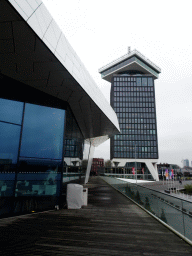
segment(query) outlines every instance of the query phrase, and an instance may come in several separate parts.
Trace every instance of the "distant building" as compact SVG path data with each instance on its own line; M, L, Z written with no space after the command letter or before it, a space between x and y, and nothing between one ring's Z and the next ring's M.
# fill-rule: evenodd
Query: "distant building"
M183 175L187 177L188 176L192 177L192 167L187 167L186 165L183 169L182 167L182 171Z
M98 171L102 171L100 170L104 168L104 159L98 158L93 158L92 162L91 171L91 175L97 175L98 173Z
M158 180L157 167L158 151L157 128L155 98L155 80L158 79L159 73L161 73L161 69L136 50L134 50L107 65L99 70L103 79L111 83L111 105L117 114L120 126L121 133L110 138L110 159L114 162L119 162L119 166L126 166L127 163L132 165L136 162L141 165L141 168L144 168L145 172L150 172L154 180Z
M184 160L183 161L183 167L186 167L184 166L189 167L189 161L190 160L186 159Z
M164 164L161 163L159 164L157 164L157 166L158 170L173 169L177 171L179 171L181 169L180 166L176 165L177 164L173 164L163 163Z
M176 164L160 163L161 164L157 164L158 173L160 178L162 178L162 176L165 172L166 169L169 171L173 170L175 176L176 175L180 173L182 173L182 171L180 167L181 166L176 165Z

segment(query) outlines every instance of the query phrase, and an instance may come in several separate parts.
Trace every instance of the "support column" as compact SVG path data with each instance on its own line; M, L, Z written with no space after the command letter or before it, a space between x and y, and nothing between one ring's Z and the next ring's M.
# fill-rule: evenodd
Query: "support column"
M153 177L156 181L159 181L159 178L157 170L157 164L155 164L155 167L153 163L149 161L145 161L145 163L148 169Z
M93 157L95 148L91 143L90 141L90 146L89 150L88 161L86 173L85 178L84 184L86 184L88 182L91 168L92 162Z
M118 161L120 162L118 162L120 166L125 166L126 162L129 162L134 163L136 161L137 163L142 162L140 163L145 163L145 164L149 171L152 176L153 176L154 180L159 181L159 178L157 168L157 163L153 161L157 160L156 161L159 159L126 159L114 158L116 159L112 159L112 160L114 163Z

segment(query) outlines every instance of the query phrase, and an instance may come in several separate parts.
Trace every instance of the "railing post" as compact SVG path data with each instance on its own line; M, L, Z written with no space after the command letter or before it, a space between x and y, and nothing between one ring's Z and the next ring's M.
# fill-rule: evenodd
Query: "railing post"
M183 200L181 200L182 204L182 210L183 224L184 235L185 237L185 224L183 210Z

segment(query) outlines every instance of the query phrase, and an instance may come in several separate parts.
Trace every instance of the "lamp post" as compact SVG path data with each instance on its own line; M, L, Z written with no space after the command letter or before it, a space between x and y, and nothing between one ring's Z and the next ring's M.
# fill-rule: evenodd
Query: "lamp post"
M135 144L135 167L136 181L136 185L137 183L137 169L136 156L136 142Z
M120 162L115 161L113 162L115 166L115 175L116 173L116 169L118 166L118 165Z

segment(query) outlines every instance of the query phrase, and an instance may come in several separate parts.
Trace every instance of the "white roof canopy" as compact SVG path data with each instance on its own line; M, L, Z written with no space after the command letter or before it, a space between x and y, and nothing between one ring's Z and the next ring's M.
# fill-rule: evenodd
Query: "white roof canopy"
M1 45L0 52L1 56L0 61L0 72L5 75L10 77L47 94L51 95L61 100L68 102L83 134L85 138L103 137L98 139L98 143L94 140L96 145L102 142L110 136L119 132L119 124L115 113L75 52L72 48L62 32L53 19L41 0L36 1L30 0L12 0L8 1L2 0L0 3L0 41Z

